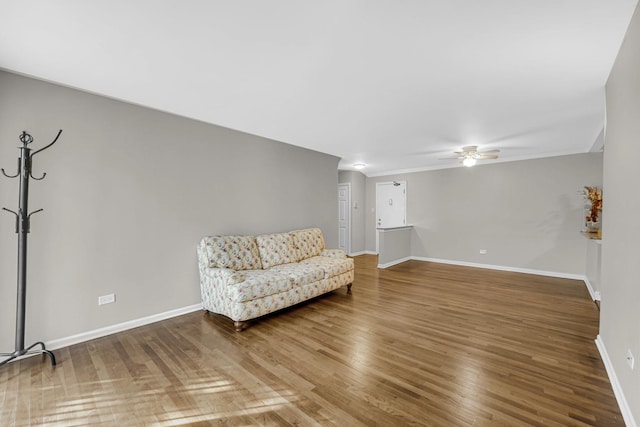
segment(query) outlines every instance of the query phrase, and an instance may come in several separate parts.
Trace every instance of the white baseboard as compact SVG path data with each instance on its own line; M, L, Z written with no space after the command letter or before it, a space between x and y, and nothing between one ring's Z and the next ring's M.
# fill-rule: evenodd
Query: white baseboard
M412 259L412 257L408 257L393 261L386 263L382 264L378 264L377 268L383 269L408 261Z
M189 313L202 309L202 304L196 304L194 305L172 310L165 312L117 324L67 337L46 342L47 349L53 350L87 341L105 336L130 329Z
M611 384L618 404L627 427L638 427L636 422L630 409L612 364L602 339L600 335L598 335L595 341L597 347L599 351Z
M593 301L600 301L601 299L601 293L598 291L594 291L593 287L588 278L588 277L585 276L583 280L584 280L586 286Z
M515 267L473 263L461 261L440 259L423 257L416 257L414 256L409 258L414 260L448 264L472 267L521 273L538 275L551 277L564 278L578 280L584 280L587 278L583 275L548 271Z
M379 254L375 251L364 251L364 254L371 255L377 255Z
M599 300L599 293L596 293L593 288L588 278L585 275L584 279L583 279L589 293L593 301L598 300Z
M353 252L348 254L348 255L353 257L354 256L358 256L363 255L368 253L365 251L359 251L357 252Z

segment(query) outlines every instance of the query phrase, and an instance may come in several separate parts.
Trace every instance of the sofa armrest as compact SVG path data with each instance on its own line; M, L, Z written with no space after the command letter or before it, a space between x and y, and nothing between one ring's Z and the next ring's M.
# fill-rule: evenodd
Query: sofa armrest
M341 249L324 249L321 254L321 256L333 258L342 259L347 258L347 255L345 251Z
M242 282L246 279L246 275L241 271L236 271L231 269L225 268L205 268L204 271L205 274L212 279L217 281L225 285L231 285Z

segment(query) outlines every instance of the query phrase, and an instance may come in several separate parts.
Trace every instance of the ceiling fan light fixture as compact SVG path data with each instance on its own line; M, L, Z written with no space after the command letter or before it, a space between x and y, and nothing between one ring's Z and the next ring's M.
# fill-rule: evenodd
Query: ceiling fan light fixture
M465 157L462 162L465 167L471 167L475 165L476 163L476 159L472 157Z
M353 166L355 169L360 170L365 168L366 166L366 164L364 163L354 163Z
M456 159L460 161L465 167L471 167L477 164L478 160L494 160L499 158L498 153L500 153L500 149L494 149L483 151L478 151L478 146L465 146L459 151L455 151L452 153L456 156L452 157L441 158L441 160Z

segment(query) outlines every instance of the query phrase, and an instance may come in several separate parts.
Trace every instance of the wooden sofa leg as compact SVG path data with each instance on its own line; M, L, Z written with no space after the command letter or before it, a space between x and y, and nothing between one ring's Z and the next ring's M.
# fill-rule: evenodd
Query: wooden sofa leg
M236 332L240 332L247 328L248 326L248 322L244 321L234 321L234 327Z
M347 293L350 294L351 294L351 290L352 284L350 283L348 284L347 285Z

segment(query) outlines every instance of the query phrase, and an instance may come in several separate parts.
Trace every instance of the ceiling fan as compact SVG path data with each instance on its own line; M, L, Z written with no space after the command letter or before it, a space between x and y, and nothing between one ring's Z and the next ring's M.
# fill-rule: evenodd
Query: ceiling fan
M463 147L461 151L455 151L456 156L441 159L441 160L450 159L459 159L464 166L470 167L476 164L477 160L496 159L498 158L499 149L495 149L484 151L478 151L478 146L467 146Z

